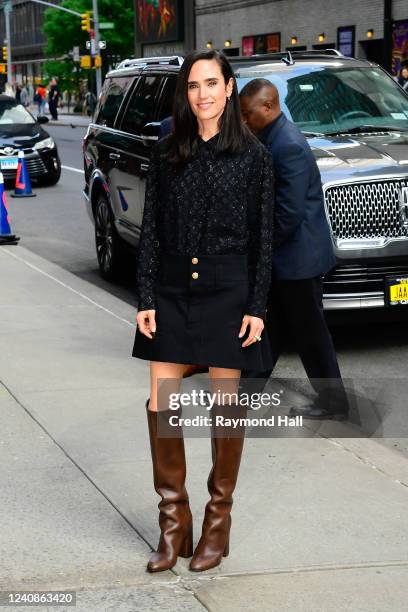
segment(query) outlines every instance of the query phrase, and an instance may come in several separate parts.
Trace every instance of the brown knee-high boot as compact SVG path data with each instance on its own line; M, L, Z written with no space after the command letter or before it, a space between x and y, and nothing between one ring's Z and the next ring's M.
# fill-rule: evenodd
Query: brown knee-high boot
M245 426L239 424L236 428L226 425L217 425L216 416L223 416L229 418L245 418L247 411L245 407L237 406L221 406L215 405L212 411L212 430L211 443L213 464L207 481L210 498L206 506L201 536L190 563L190 570L195 571L203 571L219 565L223 556L229 555L229 539L231 524L231 509L233 501L232 495L236 485L241 458L245 435Z
M167 410L159 413L148 410L148 401L146 407L153 467L154 485L156 492L162 497L158 505L160 511L159 522L161 533L157 550L150 559L147 566L147 571L154 572L170 569L177 563L177 556L184 557L190 557L193 552L193 527L188 495L185 487L186 469L184 442L181 427L168 425L168 416L180 415L179 411ZM163 428L178 437L158 437L158 417ZM161 428L159 434L164 432Z

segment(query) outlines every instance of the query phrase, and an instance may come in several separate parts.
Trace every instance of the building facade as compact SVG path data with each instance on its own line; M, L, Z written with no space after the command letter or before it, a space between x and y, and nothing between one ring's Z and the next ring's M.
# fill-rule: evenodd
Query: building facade
M154 0L134 0L135 4L135 57L182 55L187 53L195 48L195 0L167 0L159 3Z
M12 0L12 10L10 14L10 32L12 55L12 79L9 80L28 83L37 84L42 80L43 75L43 71L42 67L45 61L44 51L46 44L46 39L42 31L43 15L47 7L36 3L25 0ZM4 10L0 10L0 33L1 45L3 45L6 37L5 30L5 25Z
M334 48L341 50L344 54L372 60L384 65L384 50L389 49L387 60L391 69L391 56L392 38L397 39L394 56L399 55L399 62L394 62L394 71L397 70L400 62L408 59L408 4L407 0L313 0L196 0L195 6L197 41L197 48L214 48L223 49L230 55L247 55L277 51Z

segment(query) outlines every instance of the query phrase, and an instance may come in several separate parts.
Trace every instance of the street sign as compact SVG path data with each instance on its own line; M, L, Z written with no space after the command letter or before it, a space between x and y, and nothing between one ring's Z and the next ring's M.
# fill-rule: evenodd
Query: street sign
M100 40L99 43L99 49L106 49L106 41L104 40Z
M114 23L112 22L102 22L100 23L99 24L99 28L102 29L114 29Z
M87 40L86 43L86 48L89 49L91 48L91 44L90 40Z

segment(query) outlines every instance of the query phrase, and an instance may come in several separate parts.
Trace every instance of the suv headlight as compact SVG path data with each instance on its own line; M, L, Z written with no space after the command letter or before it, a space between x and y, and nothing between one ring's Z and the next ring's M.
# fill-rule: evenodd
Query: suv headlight
M52 137L49 137L45 139L38 142L34 145L34 150L38 150L46 148L53 148L55 147L55 143Z

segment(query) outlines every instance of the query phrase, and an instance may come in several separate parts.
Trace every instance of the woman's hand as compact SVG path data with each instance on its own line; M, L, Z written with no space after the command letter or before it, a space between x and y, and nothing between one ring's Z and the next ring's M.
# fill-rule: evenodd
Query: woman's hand
M239 338L244 336L249 325L249 335L247 339L243 342L242 347L246 347L258 341L256 337L261 338L261 335L264 328L264 324L263 319L255 316L245 315L243 318L241 328L239 334Z
M136 319L137 325L141 333L150 339L153 339L153 335L156 331L155 310L144 310L137 313Z

